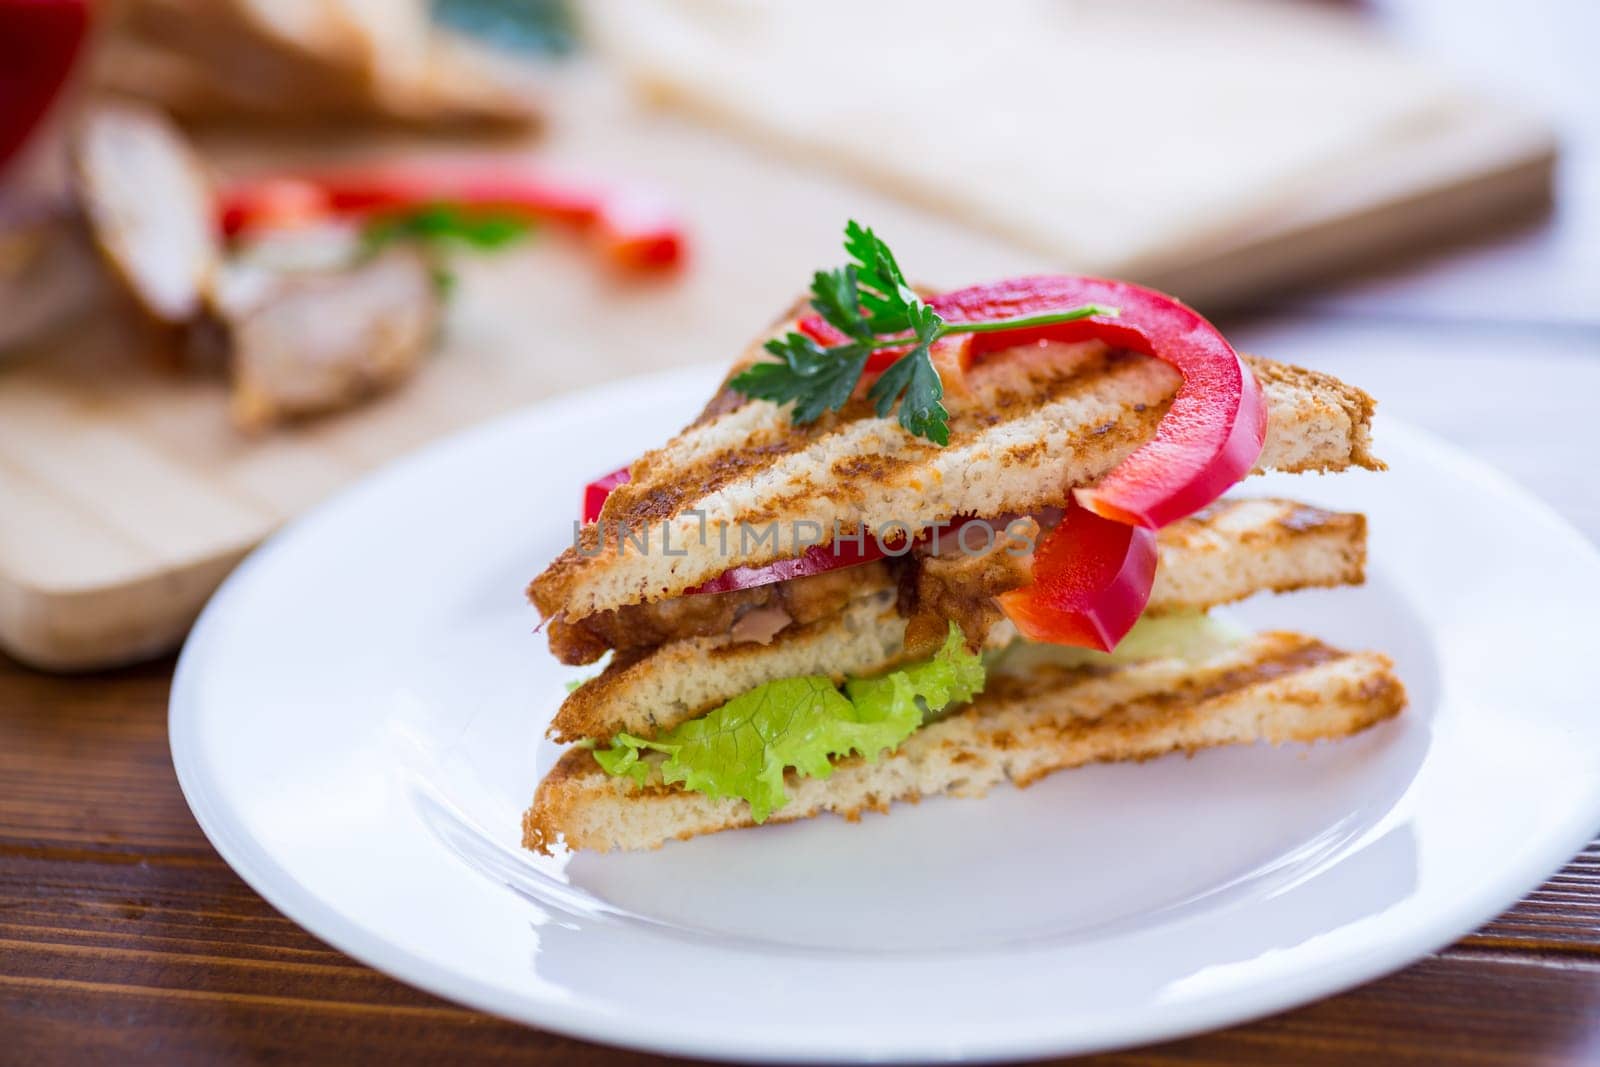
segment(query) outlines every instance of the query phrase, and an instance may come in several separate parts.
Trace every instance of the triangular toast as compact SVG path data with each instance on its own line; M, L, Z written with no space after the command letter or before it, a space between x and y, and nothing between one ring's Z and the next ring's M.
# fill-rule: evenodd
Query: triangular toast
M780 406L723 389L700 418L661 448L647 453L630 467L631 479L607 498L599 526L592 525L528 587L541 615L571 620L623 606L672 598L735 566L762 564L797 554L789 532L799 522L876 530L888 523L937 523L958 515L992 516L1064 505L1072 488L1092 484L1152 436L1181 380L1171 368L1155 359L1088 343L1012 350L972 368L963 393L946 395L951 438L944 448L905 433L894 419L876 416L864 398L807 426L794 425ZM1295 472L1382 468L1369 447L1373 398L1333 377L1256 357L1245 357L1265 393L1270 419L1260 469ZM756 359L758 341L734 369ZM761 538L768 524L776 524L777 537Z

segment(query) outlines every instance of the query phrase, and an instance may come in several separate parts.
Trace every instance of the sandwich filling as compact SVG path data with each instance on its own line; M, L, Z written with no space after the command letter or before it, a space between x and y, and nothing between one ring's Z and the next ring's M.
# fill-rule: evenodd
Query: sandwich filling
M783 679L763 684L704 716L685 723L651 740L624 733L614 738L610 749L595 749L595 760L611 775L628 775L638 785L677 785L712 797L737 796L749 802L751 817L758 824L788 801L784 779L789 772L826 779L832 772L834 759L853 754L871 760L900 744L929 717L970 699L983 689L986 674L980 656L967 649L958 626L951 624L945 644L930 658L877 677L847 680L842 689L825 675Z
M945 529L942 536L924 536L897 555L858 564L846 564L814 574L714 593L695 593L659 601L631 604L573 621L560 617L550 620L550 648L564 664L591 664L612 649L624 657L669 643L697 637L725 638L732 643L766 644L792 626L801 626L833 616L864 595L893 588L899 612L911 621L908 647L921 654L939 647L948 621L958 622L972 648L981 647L990 628L1004 616L994 598L1032 582L1032 548L1045 528L1032 518L1005 522L967 523L962 527L984 526L985 551L969 552ZM1048 522L1060 521L1058 512Z
M920 728L960 707L982 692L990 674L1023 678L1043 668L1091 671L1144 660L1198 660L1217 653L1242 638L1244 632L1201 611L1141 619L1112 653L1016 640L983 654L972 651L958 623L949 622L944 642L932 656L876 676L846 679L842 685L825 675L784 678L759 685L710 712L649 739L620 731L607 746L593 748L594 759L607 774L629 778L636 787L674 787L701 793L713 800L734 796L748 802L751 821L760 824L790 800L785 781L793 777L829 778L837 760L854 755L870 763L896 748Z

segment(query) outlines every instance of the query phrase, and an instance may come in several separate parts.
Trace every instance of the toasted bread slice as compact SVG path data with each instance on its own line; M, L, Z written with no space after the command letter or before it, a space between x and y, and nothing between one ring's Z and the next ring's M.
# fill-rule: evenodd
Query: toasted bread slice
M1064 505L1073 487L1091 484L1152 436L1181 380L1174 369L1157 360L1092 343L1019 347L978 362L945 398L950 414L950 443L943 448L906 433L893 419L875 417L864 397L806 427L791 424L786 410L766 401L748 400L724 389L696 424L631 466L631 481L611 494L600 517L528 589L541 614L576 619L611 608L674 597L733 566L758 565L798 554L811 529L879 530L894 522L919 528L960 515L996 516ZM1370 451L1371 397L1326 375L1250 357L1269 404L1269 425L1260 467L1286 471L1332 471L1354 466L1381 467ZM636 540L618 537L618 524L627 524Z
M1159 564L1148 610L1157 613L1207 609L1267 591L1282 593L1303 589L1358 585L1365 581L1367 523L1361 513L1336 512L1281 498L1225 497L1197 513L1162 529L1158 534Z
M789 779L790 802L771 816L771 821L791 821L830 811L854 820L867 810L886 811L891 802L941 794L977 796L1005 780L1024 786L1050 773L1095 762L1143 760L1227 744L1307 742L1348 736L1398 714L1407 699L1387 657L1374 653L1345 653L1295 633L1259 634L1200 664L1164 659L1109 669L1045 670L1020 678L995 677L976 702L915 732L902 746L872 762L857 757L841 761L830 778ZM748 805L736 798L714 799L675 787L638 788L628 779L606 775L586 749L567 752L542 783L523 821L524 846L546 853L561 843L574 850L651 849L669 841L751 825Z
M502 60L477 44L434 27L424 0L128 0L119 4L114 30L98 42L91 75L99 88L150 102L185 122L238 121L298 125L343 121L438 127L526 129L541 118L532 77L514 60Z
M568 695L550 727L550 736L561 743L590 738L608 739L620 730L648 737L695 717L760 684L784 677L825 674L835 678L876 673L897 665L905 656L906 619L896 609L894 580L884 567L863 567L855 598L840 613L782 631L770 644L734 643L727 637L695 637L669 643L641 656L619 657L598 676ZM1365 579L1365 520L1363 515L1331 512L1283 499L1226 499L1161 531L1159 568L1148 611L1155 613L1204 609L1262 592L1359 584ZM990 645L1007 643L1016 632L1002 625L990 634Z

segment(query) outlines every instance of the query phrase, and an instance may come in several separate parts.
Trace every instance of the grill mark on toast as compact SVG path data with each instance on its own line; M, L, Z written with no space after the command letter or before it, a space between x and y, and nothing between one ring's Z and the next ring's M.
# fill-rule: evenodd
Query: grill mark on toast
M739 450L721 452L680 472L672 482L662 485L644 483L637 489L630 489L632 482L619 487L607 500L602 512L604 521L637 523L668 518L691 506L697 500L739 479L755 474L807 445L809 434L787 433L775 439L756 443Z
M1364 515L1329 511L1291 501L1230 496L1161 531L1162 560L1177 554L1185 561L1182 567L1163 566L1156 579L1165 607L1152 606L1153 613L1209 607L1218 602L1211 598L1215 587L1227 574L1247 575L1252 590L1279 592L1365 582L1366 522Z
M615 490L607 500L601 515L608 522L638 523L670 518L719 489L762 472L782 459L823 443L860 422L877 417L873 403L860 391L844 407L802 427L788 421L786 409L776 420L729 447L699 452L686 462L672 462L671 447L649 454L636 469L634 479ZM1008 384L962 403L949 401L951 444L956 445L1024 410L1060 400L1090 387L1106 370L1128 361L1149 359L1133 353L1106 353L1075 345L1082 351L1063 365L1036 359L1027 364L1026 388ZM897 454L848 454L833 461L831 470L837 477L879 479L924 461L938 446L914 443ZM777 499L757 516L745 515L734 521L765 521L767 512L782 514L784 506L813 495L818 488L809 480L788 497ZM997 355L971 373L978 377L986 372L1007 382L1016 376L1005 372L1004 355ZM720 408L718 417L696 420L695 426L707 425L725 413L741 410L744 405L714 398L707 410ZM724 387L721 394L740 396Z
M1243 688L1338 659L1348 655L1315 639L1287 633L1268 633L1257 636L1262 648L1249 661L1230 665L1223 670L1188 674L1172 686L1156 692L1139 694L1136 700L1107 706L1104 713L1116 713L1129 703L1140 703L1157 707L1203 702ZM997 675L984 690L998 700L1021 700L1096 678L1115 677L1122 669L1117 666L1088 666L1071 668L1041 668L1025 677Z
M1295 633L1262 633L1259 637L1270 645L1247 663L1232 665L1218 672L1196 673L1157 693L1141 694L1137 700L1108 705L1106 715L1113 715L1132 704L1141 704L1147 707L1168 707L1175 704L1198 704L1284 675L1342 659L1346 654L1313 638L1301 637ZM1027 678L998 677L989 689L998 700L1012 701L1038 695L1085 678L1111 677L1118 667L1072 667L1072 669L1042 670Z

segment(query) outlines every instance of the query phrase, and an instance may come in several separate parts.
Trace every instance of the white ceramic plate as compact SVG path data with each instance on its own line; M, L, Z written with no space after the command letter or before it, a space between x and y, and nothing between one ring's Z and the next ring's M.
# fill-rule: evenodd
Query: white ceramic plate
M984 800L936 800L850 825L836 818L715 836L640 855L537 858L518 849L519 815L557 752L541 734L574 671L553 662L522 598L523 585L570 540L581 485L667 438L713 390L720 368L636 380L561 400L461 435L394 466L297 523L243 563L207 608L184 651L173 690L170 730L178 776L201 825L221 853L262 896L320 937L365 962L442 996L570 1035L667 1052L768 1061L986 1059L1069 1053L1153 1041L1282 1010L1396 969L1490 920L1578 850L1600 821L1600 720L1592 694L1600 563L1588 542L1511 484L1415 430L1386 422L1377 437L1390 473L1254 480L1248 487L1369 513L1372 577L1366 588L1257 599L1239 610L1245 622L1300 627L1336 643L1391 652L1413 698L1401 719L1337 745L1227 750L1060 774L1025 791L1001 788Z

